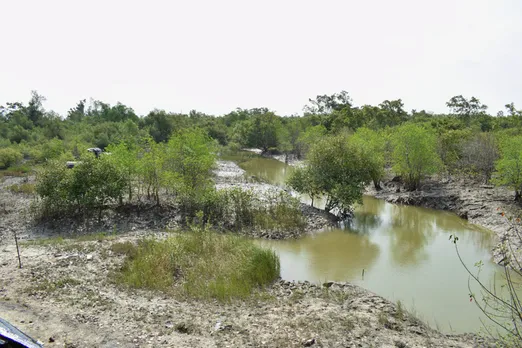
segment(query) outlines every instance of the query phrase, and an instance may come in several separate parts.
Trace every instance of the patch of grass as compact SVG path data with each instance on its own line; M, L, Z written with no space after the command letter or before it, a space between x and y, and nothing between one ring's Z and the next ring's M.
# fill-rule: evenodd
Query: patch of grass
M119 242L113 243L110 247L110 249L114 254L119 255L125 255L132 259L136 257L136 252L137 250L136 245L131 242L127 241L125 242Z
M398 331L402 331L402 326L394 320L389 318L388 314L384 312L380 312L378 318L378 322L386 328L392 330Z
M66 240L62 237L53 237L49 238L45 238L26 241L19 242L23 246L55 246L62 245L66 243Z
M269 191L265 196L267 203L258 208L254 213L254 225L265 229L280 228L284 229L301 228L305 226L303 216L299 207L299 201L284 191L275 192Z
M12 166L7 169L0 171L0 175L5 176L10 176L21 177L26 175L32 172L32 168L29 166Z
M396 312L395 310L394 316L397 320L401 321L405 319L406 313L401 301L397 301Z
M55 290L77 285L81 284L81 282L73 278L67 277L53 281L45 280L32 287L28 289L28 292L47 292L47 293L55 291Z
M116 275L116 280L121 283L136 288L146 288L168 292L179 296L202 299L216 299L222 301L227 301L237 298L245 298L251 295L255 289L270 284L278 278L280 273L280 266L278 257L273 251L260 248L251 241L237 236L216 234L204 229L198 229L188 233L170 237L165 240L144 239L135 246L118 246L117 249L126 251L127 256L120 273Z
M116 236L114 233L106 232L98 232L100 233L87 234L78 236L74 238L73 239L78 242L82 242L95 241L100 242L106 240L111 240L116 238Z
M21 183L23 184L15 184L7 187L7 189L14 193L33 194L34 194L35 190L35 184L25 183Z

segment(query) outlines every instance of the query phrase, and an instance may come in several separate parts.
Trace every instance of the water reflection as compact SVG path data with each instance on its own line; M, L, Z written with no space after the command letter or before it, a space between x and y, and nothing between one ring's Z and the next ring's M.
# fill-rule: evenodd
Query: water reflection
M282 277L289 280L305 280L321 282L326 280L351 281L393 301L401 300L408 309L414 309L417 315L433 326L437 326L444 331L466 332L479 330L481 326L481 313L474 304L469 302L468 275L458 260L453 244L448 240L451 234L458 236L460 254L469 267L481 259L484 263L480 277L487 283L496 278L500 286L502 269L491 262L492 233L470 224L451 213L415 207L393 205L371 197L364 197L363 204L356 208L354 219L342 229L334 229L291 241L261 241L263 245L273 248L280 255ZM242 165L248 172L275 184L282 184L291 169L281 162L260 158ZM361 273L365 269L364 280Z
M293 241L261 241L263 245L276 249L281 257L282 269L282 277L291 280L310 280L310 278L320 281L329 279L349 281L360 278L363 269L370 269L377 259L381 248L366 236L359 236L344 230L333 230L328 232L302 238L299 242Z

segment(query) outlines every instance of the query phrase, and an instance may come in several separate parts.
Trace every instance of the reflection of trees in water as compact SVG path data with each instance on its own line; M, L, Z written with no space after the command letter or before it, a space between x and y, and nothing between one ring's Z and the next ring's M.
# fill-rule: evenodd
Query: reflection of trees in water
M307 263L310 279L347 281L359 278L363 268L367 270L370 269L377 259L380 252L379 246L371 242L368 236L355 234L347 231L337 230L333 230L312 236L305 237L297 240L265 242L280 253L290 253L296 255L303 255Z
M350 220L345 223L345 227L349 229L355 233L364 234L368 234L373 231L377 229L382 224L382 220L379 216L372 213L360 212L355 213L354 219Z
M249 175L253 175L261 179L270 183L279 185L284 183L286 178L291 172L293 168L279 161L273 159L259 158L255 158L241 163L240 167L246 171Z
M419 209L401 206L392 206L391 211L391 228L389 231L391 239L390 244L392 259L400 265L412 265L427 259L428 255L425 253L424 249L428 242L433 239L435 232L433 221L429 216Z
M451 234L457 235L461 238L472 240L477 247L485 248L489 248L491 235L475 228L462 219L453 214L434 210L408 206L401 206L391 205L390 211L392 228L389 231L391 238L391 250L393 259L400 264L412 264L424 260L428 257L424 251L425 246L429 243L439 234L443 233L445 238Z
M306 250L309 257L311 271L315 277L323 277L327 273L332 280L352 280L360 276L363 268L367 270L371 267L376 260L380 252L379 246L371 242L367 236L354 234L347 231L336 230L329 233L320 234L313 238L313 243L308 244Z

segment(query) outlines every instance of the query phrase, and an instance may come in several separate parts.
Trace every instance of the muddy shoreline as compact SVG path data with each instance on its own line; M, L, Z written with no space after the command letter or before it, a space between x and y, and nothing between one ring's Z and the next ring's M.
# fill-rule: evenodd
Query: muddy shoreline
M328 282L323 284L295 283L281 280L249 299L224 303L176 298L158 292L128 289L114 283L112 276L122 265L122 257L112 252L111 244L124 241L136 241L140 236L123 234L114 238L83 242L72 240L56 245L22 245L23 269L18 269L14 244L3 245L0 257L0 315L31 336L52 347L293 347L485 347L487 342L474 335L446 335L430 328L389 301L357 286L345 283ZM149 233L151 237L163 238L164 234Z
M32 201L29 196L8 192L6 187L20 178L5 178L0 187L0 197L3 203L0 262L0 316L50 347L304 347L487 347L486 341L474 334L447 335L432 329L391 302L360 287L346 283L334 283L316 284L279 281L250 299L223 303L173 298L163 293L125 288L116 284L113 277L122 264L123 258L111 251L111 244L128 241L134 242L144 237L163 238L171 232L166 231L162 224L173 220L176 216L163 215L151 209L149 214L142 213L129 221L125 230L98 240L80 242L74 238L56 245L22 243L21 250L23 269L18 269L16 249L10 233L15 229L21 234L22 240L60 235L74 237L79 234L69 229L79 226L57 226L57 230L35 230L28 227L25 207ZM217 185L235 185L240 180L231 175L220 175ZM324 227L315 215L317 209L304 205L304 209L313 209L306 215L318 224L311 230L318 230ZM225 172L239 172L235 164L226 163L219 167ZM251 183L253 189L267 188L265 183ZM91 230L82 230L80 234L89 234ZM106 220L107 226L116 220Z
M503 257L500 250L502 243L508 239L515 247L518 259L522 257L521 242L512 226L507 219L507 215L515 218L521 215L521 207L514 201L513 192L505 188L480 184L471 180L459 179L457 180L426 180L420 190L411 192L405 191L402 184L392 180L383 182L383 190L376 191L372 186L367 189L367 194L394 204L403 204L448 211L452 212L474 224L492 231L496 235L492 252L493 260L498 263Z

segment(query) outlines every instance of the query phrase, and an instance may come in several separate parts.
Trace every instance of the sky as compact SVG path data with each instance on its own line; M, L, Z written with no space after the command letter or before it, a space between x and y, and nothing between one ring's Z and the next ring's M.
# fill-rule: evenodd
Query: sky
M10 101L29 101L31 89L47 97L44 107L64 115L80 100L92 98L113 104L120 102L129 106L142 116L155 108L173 112L188 112L193 109L210 114L223 114L238 108L267 107L281 115L301 114L308 98L348 90L355 105L378 104L385 100L402 99L407 109L447 112L445 104L454 95L476 96L495 114L510 102L522 109L522 0L369 0L365 1L251 0L163 1L101 0L0 0L0 106Z

